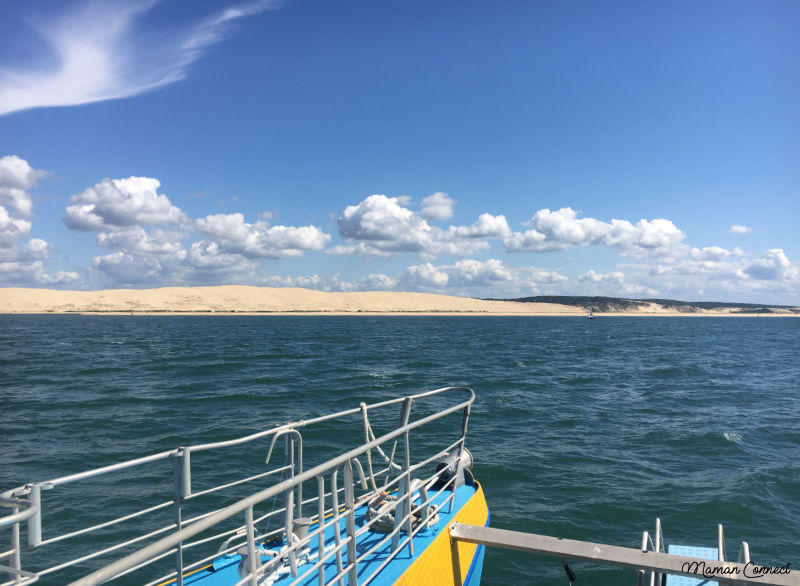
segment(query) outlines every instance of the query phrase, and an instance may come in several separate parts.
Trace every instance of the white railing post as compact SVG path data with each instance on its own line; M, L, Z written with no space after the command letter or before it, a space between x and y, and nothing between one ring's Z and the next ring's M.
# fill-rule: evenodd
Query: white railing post
M285 493L285 524L286 544L289 549L288 553L291 575L293 578L297 577L297 569L296 554L293 548L294 536L293 530L294 522L294 488L289 488Z
M258 569L260 560L256 557L257 555L255 541L255 530L253 518L253 507L249 506L245 511L246 528L247 536L248 566L249 581L251 586L258 586Z
M319 586L325 586L324 569L324 565L323 561L325 548L324 526L325 512L325 493L324 478L321 473L317 478L318 494L318 554L321 565L319 571Z
M20 522L18 521L12 524L11 546L13 553L10 562L10 566L15 572L15 582L20 582L22 579L21 572L20 528ZM14 506L11 510L13 515L19 513L19 506Z
M174 468L174 521L179 535L182 530L182 508L185 495L184 492L186 485L184 478L185 468L188 457L187 451L184 447L180 447L175 453ZM183 586L183 540L180 540L176 546L176 586Z
M354 512L355 508L354 489L352 463L349 459L344 465L345 516L346 530L346 534L348 538L347 546L348 574L348 586L357 586L358 582L356 542L356 532Z
M37 509L36 513L28 519L27 525L28 531L28 546L33 547L38 547L42 541L42 522L41 499L41 485L37 483L26 485L30 491L29 498Z
M339 510L338 487L338 467L332 471L331 478L331 492L333 512L333 523L334 531L337 573L341 575L343 568L341 545L340 516ZM338 582L340 586L344 584L343 580L339 578Z

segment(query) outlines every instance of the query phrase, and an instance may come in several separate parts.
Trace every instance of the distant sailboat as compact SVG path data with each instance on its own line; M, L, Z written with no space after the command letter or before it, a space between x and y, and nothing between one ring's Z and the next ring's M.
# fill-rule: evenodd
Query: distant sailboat
M590 319L594 319L595 317L591 308L588 311L587 318Z

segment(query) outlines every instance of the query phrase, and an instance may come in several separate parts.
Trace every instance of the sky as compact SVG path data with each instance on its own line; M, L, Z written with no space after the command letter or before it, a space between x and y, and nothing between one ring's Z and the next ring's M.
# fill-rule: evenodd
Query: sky
M800 4L794 0L548 1L348 1L4 0L0 6L0 287L91 289L216 285L298 286L329 291L396 290L498 298L579 294L800 305Z

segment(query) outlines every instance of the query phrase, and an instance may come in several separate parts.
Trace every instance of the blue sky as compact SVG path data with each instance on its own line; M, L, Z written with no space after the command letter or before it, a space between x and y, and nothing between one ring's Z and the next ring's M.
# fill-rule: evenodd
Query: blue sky
M80 289L228 284L307 287L334 291L407 290L487 297L512 297L545 294L602 295L800 304L800 35L800 4L795 1L563 2L392 2L298 0L245 2L101 1L58 2L5 0L0 15L0 285Z

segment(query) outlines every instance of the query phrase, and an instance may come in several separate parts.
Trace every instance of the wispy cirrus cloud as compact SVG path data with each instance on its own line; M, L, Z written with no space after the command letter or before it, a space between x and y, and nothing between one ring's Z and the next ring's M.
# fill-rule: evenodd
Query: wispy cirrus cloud
M208 47L223 40L233 22L278 6L276 0L259 0L228 7L197 22L182 25L167 31L147 31L141 24L141 18L158 4L158 0L113 2L98 0L88 0L47 21L34 23L34 28L43 42L49 61L43 66L41 56L36 64L20 63L0 68L0 115L34 108L77 105L134 96L183 79L192 63L201 57Z

